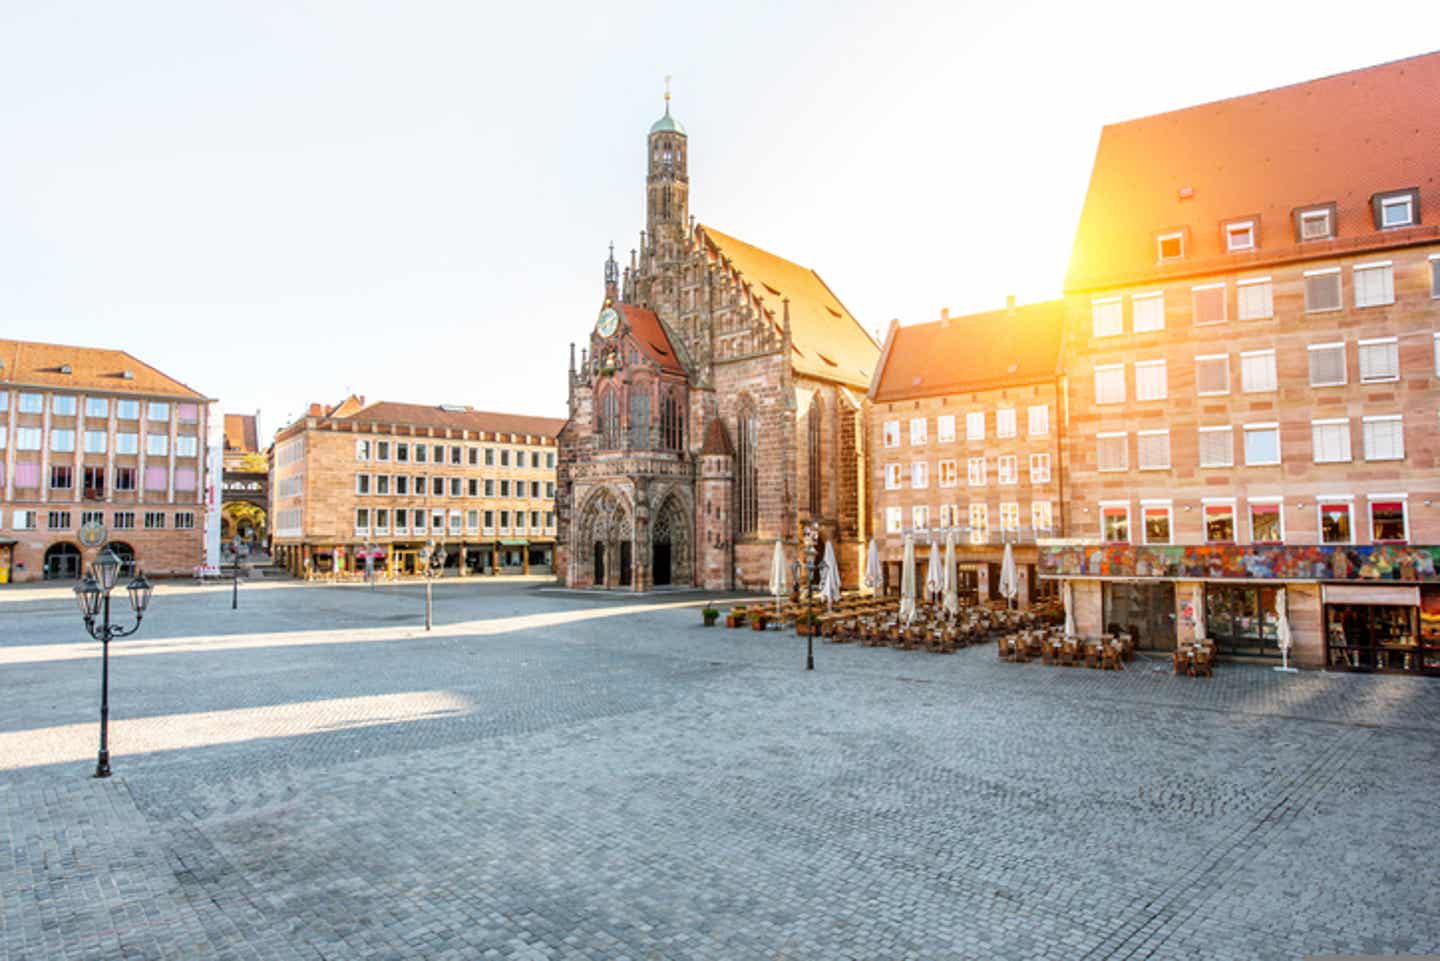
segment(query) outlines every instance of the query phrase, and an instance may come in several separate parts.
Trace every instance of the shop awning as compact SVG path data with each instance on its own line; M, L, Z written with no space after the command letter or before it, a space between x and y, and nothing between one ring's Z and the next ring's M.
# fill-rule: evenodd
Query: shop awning
M1362 585L1338 585L1324 584L1322 590L1324 603L1346 604L1414 606L1418 607L1420 603L1420 594L1418 586Z
M527 546L529 542L525 539L502 539L498 542L503 546Z

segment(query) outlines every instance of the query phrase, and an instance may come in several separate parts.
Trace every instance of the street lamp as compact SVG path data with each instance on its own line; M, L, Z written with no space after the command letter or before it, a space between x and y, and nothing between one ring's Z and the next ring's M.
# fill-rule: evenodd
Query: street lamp
M432 590L433 579L441 573L447 557L446 551L443 544L437 545L432 539L427 541L425 545L420 551L418 557L422 565L425 578L426 598L426 631L431 630L433 609Z
M816 543L818 539L818 526L813 522L808 522L804 525L802 549L805 559L804 564L798 559L792 563L792 577L797 586L802 572L806 573L806 612L805 619L807 643L807 655L806 670L814 670L813 643L814 632L813 613L813 589L818 560L816 549Z
M134 624L128 628L110 624L110 595L116 583L122 562L108 547L92 564L83 579L75 585L74 592L88 633L102 643L102 680L99 748L95 778L105 778L111 775L108 747L108 644L112 639L129 635L137 631L154 589L141 571L127 586L130 602L136 618ZM98 614L101 618L100 624L94 623Z

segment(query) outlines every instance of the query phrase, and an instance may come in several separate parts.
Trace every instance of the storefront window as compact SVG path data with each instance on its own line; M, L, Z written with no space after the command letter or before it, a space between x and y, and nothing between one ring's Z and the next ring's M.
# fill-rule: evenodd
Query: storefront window
M1167 506L1160 507L1147 507L1143 508L1144 520L1144 543L1149 544L1169 544L1171 540L1171 508Z
M1207 543L1233 543L1235 539L1234 504L1228 504L1218 505L1213 504L1204 506L1206 538Z
M1152 650L1174 650L1176 643L1175 612L1175 589L1171 583L1105 582L1102 589L1103 617L1106 633L1116 634L1127 633L1131 634L1137 647Z
M1108 506L1102 508L1102 533L1104 541L1108 543L1128 543L1130 539L1129 528L1129 510L1127 506Z
M1373 542L1403 542L1407 539L1405 513L1405 504L1401 501L1371 501L1370 506L1372 531L1371 536Z
M1440 673L1440 587L1427 587L1422 588L1419 614L1420 668L1427 673Z
M1279 544L1283 541L1281 512L1281 506L1277 504L1252 504L1250 505L1251 541L1257 544Z
M1207 636L1213 640L1221 653L1246 656L1279 656L1278 639L1277 589L1219 586L1211 584L1205 588L1205 625Z
M1348 544L1352 541L1351 529L1350 504L1347 500L1338 502L1321 502L1320 507L1320 517L1321 539L1323 544Z
M1352 670L1415 671L1421 667L1423 660L1416 629L1418 607L1398 604L1346 604L1326 605L1326 637L1328 650L1327 661L1329 667ZM1440 652L1434 652L1436 660L1440 660Z

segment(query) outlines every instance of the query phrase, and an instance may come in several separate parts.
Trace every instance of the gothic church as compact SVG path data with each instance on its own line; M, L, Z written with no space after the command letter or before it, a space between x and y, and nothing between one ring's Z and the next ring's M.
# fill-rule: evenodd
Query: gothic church
M776 540L783 540L788 561L797 559L802 522L817 521L822 539L834 542L845 586L854 586L862 569L868 511L864 398L879 356L878 346L816 273L700 223L689 216L688 139L683 126L671 115L667 92L665 114L651 126L647 140L646 227L622 274L612 251L605 265L605 297L578 365L571 344L568 421L559 436L557 569L568 585L643 591L666 585L765 590Z

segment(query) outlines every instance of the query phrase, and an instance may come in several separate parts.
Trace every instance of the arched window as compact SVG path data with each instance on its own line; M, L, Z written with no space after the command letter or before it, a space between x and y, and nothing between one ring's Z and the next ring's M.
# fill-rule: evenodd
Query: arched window
M754 534L758 529L758 448L759 420L752 402L747 398L742 402L737 418L737 509L736 513L739 530L742 534Z
M642 383L630 387L629 428L629 446L633 449L647 449L649 445L649 435L651 408L651 399L648 385Z
M612 449L620 447L620 412L617 389L611 388L602 392L598 404L599 409L598 428L601 438L602 448Z
M822 431L823 413L819 396L816 395L810 406L807 418L808 488L808 499L809 511L812 517L818 517L822 512L823 505L822 488Z
M663 450L682 451L684 447L684 414L679 390L669 389L663 395L661 415L662 443Z

